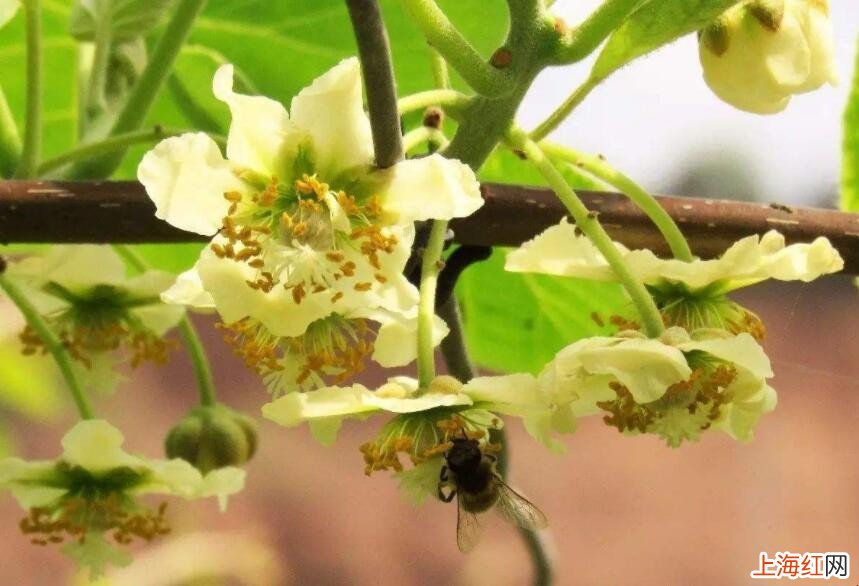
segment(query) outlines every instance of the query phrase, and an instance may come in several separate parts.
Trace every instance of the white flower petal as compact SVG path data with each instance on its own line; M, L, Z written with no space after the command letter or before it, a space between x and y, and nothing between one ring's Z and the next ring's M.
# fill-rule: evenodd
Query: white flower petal
M762 348L750 334L741 333L733 337L698 341L692 341L677 345L679 349L686 352L693 350L703 351L749 371L758 379L770 378L774 376L769 359Z
M621 244L616 244L631 272L646 284L682 283L692 290L700 289L717 282L724 281L723 292L756 283L766 279L810 281L823 275L839 271L843 268L843 261L839 253L826 238L820 237L810 244L794 244L786 247L783 236L774 230L760 236L748 236L734 243L720 258L687 262L675 259L661 259L649 250L627 250ZM598 280L616 280L614 274L603 257L584 235L577 234L573 226L563 219L560 224L549 228L508 255L505 269L514 272L533 272Z
M225 192L245 190L244 184L233 173L230 163L224 159L216 143L204 133L190 133L163 140L152 150L145 155L138 168L138 178L156 206L156 216L181 229L205 235L211 235L219 231L230 204L224 197Z
M449 219L469 216L484 204L479 183L471 168L457 160L446 158L439 154L434 154L427 157L402 161L390 168L376 173L378 179L384 182L380 196L383 209L393 222L403 224L432 219Z
M574 226L565 217L558 225L552 226L507 255L504 269L513 272L532 272L563 276L572 276L600 280L614 280L615 276L605 259L588 238L578 234ZM623 252L627 251L621 244L615 244Z
M340 422L344 417L356 416L377 410L377 408L364 402L363 398L369 391L359 384L348 388L334 387L326 387L306 393L289 393L263 406L262 416L286 427L294 427L304 422L329 421L321 428L328 432L321 434L327 442L333 440ZM333 434L331 428L332 424L334 427Z
M363 404L377 409L395 413L411 413L425 411L439 407L445 407L467 405L473 404L472 399L466 395L461 394L428 392L419 396L401 398L382 396L371 392L363 397Z
M34 255L12 264L8 268L6 274L29 281L36 287L50 281L54 282L74 292L86 290L96 284L105 284L117 286L124 286L126 279L125 263L109 245L85 245L64 245L52 246L46 253Z
M202 310L215 310L215 305L213 297L205 290L195 265L195 267L178 275L173 285L161 293L161 300L168 304L183 305Z
M92 419L80 421L66 433L62 440L63 452L62 460L72 465L80 466L92 472L99 472L125 466L137 467L143 465L143 461L124 452L121 447L124 442L122 432L104 420Z
M240 468L232 466L211 470L204 476L201 489L198 496L203 498L213 496L217 497L221 512L225 512L227 508L228 497L240 492L245 487L246 471Z
M331 181L342 172L353 167L369 165L373 162L372 139L369 121L363 109L360 68L357 58L349 58L342 61L317 79L293 98L290 109L294 123L311 136L315 167L321 176Z
M362 316L375 321L380 324L374 346L372 359L382 366L388 368L409 364L417 358L417 311L412 312L411 317L384 310L370 310L354 312L354 316ZM433 345L437 346L448 333L449 329L441 318L434 316L433 321Z
M2 27L10 21L15 15L20 5L20 0L0 0L0 27Z
M213 81L213 91L216 97L229 106L232 117L227 144L227 156L230 161L240 166L268 176L284 177L287 170L286 161L294 156L295 144L290 147L288 143L291 135L295 143L295 130L291 127L288 114L283 105L276 101L262 96L251 96L235 93L233 89L233 66L228 64L220 67L215 74Z

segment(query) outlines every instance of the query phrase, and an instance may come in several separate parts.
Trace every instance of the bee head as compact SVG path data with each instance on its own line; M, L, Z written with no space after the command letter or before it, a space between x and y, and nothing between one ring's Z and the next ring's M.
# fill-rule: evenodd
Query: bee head
M477 440L465 438L452 438L453 445L448 451L445 457L448 467L455 473L476 469L482 461L483 455Z

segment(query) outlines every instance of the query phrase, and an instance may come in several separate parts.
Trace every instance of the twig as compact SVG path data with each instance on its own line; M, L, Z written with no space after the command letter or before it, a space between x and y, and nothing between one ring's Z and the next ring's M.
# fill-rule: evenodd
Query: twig
M0 243L166 243L206 241L204 237L176 229L154 217L154 206L138 182L86 182L0 181ZM859 274L859 215L829 210L735 201L661 196L657 200L679 224L696 255L702 258L714 258L740 238L774 229L784 234L788 242L809 242L819 236L826 236L844 257L846 274ZM471 217L450 222L458 243L485 246L517 246L560 220L566 214L553 194L545 189L513 185L483 184L482 191L486 204ZM588 208L598 213L610 236L631 248L649 248L660 254L669 253L664 240L648 218L621 194L579 191Z
M387 32L376 0L346 0L358 47L367 98L368 109L371 122L376 165L380 168L390 167L403 158L400 123L397 106L396 87Z

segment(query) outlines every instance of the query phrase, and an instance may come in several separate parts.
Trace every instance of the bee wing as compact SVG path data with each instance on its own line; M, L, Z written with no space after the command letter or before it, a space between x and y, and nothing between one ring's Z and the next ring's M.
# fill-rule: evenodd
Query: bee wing
M495 507L505 519L515 525L525 529L534 530L545 529L548 525L548 520L541 510L506 484L499 478L495 478L498 484L499 498Z
M462 499L457 497L458 508L457 521L457 542L459 550L463 553L468 553L475 547L479 539L482 529L478 516L474 513L468 511L463 508Z

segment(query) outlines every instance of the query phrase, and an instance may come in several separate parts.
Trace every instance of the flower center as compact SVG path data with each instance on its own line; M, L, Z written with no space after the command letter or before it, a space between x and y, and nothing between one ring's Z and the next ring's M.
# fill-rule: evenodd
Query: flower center
M694 369L690 378L670 386L661 398L650 403L638 404L629 390L617 381L608 385L617 394L614 400L598 402L596 406L609 413L603 419L606 424L616 428L621 432L653 433L662 437L674 448L684 440L693 440L721 416L721 408L733 399L727 390L736 378L737 372L733 366L726 363L706 364Z
M310 324L304 334L298 337L286 338L273 336L263 325L250 317L231 324L217 324L224 333L224 339L247 366L261 376L272 393L278 395L292 390L343 383L364 370L366 359L373 353L375 333L364 319L349 319L335 313Z
M83 544L89 532L101 534L111 532L117 544L129 544L136 538L149 541L170 531L165 518L167 504L163 503L155 510L146 509L132 500L125 491L143 481L143 475L129 468L120 468L96 475L82 468L61 463L57 465L58 484L67 487L67 495L51 506L32 508L19 525L23 534L29 536L34 545L60 544L69 538Z
M223 195L230 204L220 233L224 240L210 244L212 251L219 257L246 264L256 270L254 278L247 281L248 287L267 292L280 285L291 292L296 303L300 303L310 293L323 293L341 279L356 280L351 286L358 291L369 290L373 284L365 276L370 273L376 281L383 282L387 279L381 272L380 254L393 252L398 242L397 238L387 233L377 222L381 209L376 196L360 199L342 190L336 190L315 175L303 174L289 185L272 178L248 195L229 191ZM358 271L357 262L369 263L370 271ZM334 292L333 302L343 295Z
M123 347L130 354L132 368L146 361L161 365L167 363L170 350L177 346L175 341L163 339L150 330L128 310L133 307L161 302L157 299L130 299L122 289L108 285L98 285L83 293L73 294L56 283L49 283L44 290L65 300L68 306L45 317L51 327L69 351L70 355L88 368L92 368L92 354L113 351ZM49 352L43 341L31 327L26 326L18 336L23 346L22 351L24 355L43 354Z
M407 456L413 465L418 465L430 459L442 456L453 446L451 439L457 437L480 440L487 436L487 428L469 417L467 411L460 412L446 408L436 408L425 412L402 414L393 418L384 426L375 439L360 446L365 465L365 474L369 476L375 471L390 470L402 473L403 467L400 456ZM487 443L483 451L494 452L500 451L500 446ZM492 426L497 427L501 424L497 419Z

